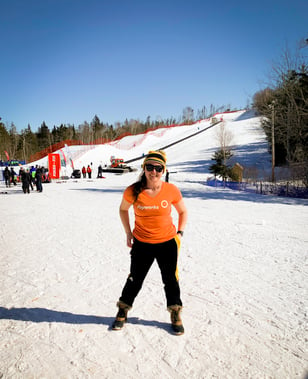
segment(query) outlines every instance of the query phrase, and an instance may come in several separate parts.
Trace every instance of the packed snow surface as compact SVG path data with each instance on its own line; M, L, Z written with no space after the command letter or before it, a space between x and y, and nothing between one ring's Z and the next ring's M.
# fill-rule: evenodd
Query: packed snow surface
M0 264L0 378L170 378L305 378L307 374L307 302L308 200L266 196L205 186L212 155L220 146L216 136L220 124L166 149L170 179L182 192L189 214L179 258L179 267L185 334L179 337L172 334L159 270L155 262L149 273L129 315L128 322L121 332L109 329L117 311L116 304L129 271L130 257L118 212L123 190L139 177L141 159L131 164L137 171L121 175L106 173L104 179L96 179L97 165L107 163L112 155L128 160L207 128L211 122L204 121L197 124L155 131L143 136L127 137L118 143L93 147L70 147L66 153L71 156L77 169L92 163L94 174L92 179L58 180L43 185L43 193L22 194L20 185L6 189L1 181L0 208L1 259ZM243 165L254 166L262 173L270 169L270 158L259 118L251 114L240 112L223 115L225 128L233 134L232 145L236 160Z

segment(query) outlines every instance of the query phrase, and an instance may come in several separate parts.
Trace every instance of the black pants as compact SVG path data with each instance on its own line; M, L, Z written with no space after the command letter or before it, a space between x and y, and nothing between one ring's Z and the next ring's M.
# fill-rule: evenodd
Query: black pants
M180 290L177 271L178 250L179 248L175 238L164 243L152 244L141 242L135 239L131 252L131 260L130 273L122 292L120 300L128 305L132 306L135 298L141 289L143 282L147 274L155 259L156 259L160 269L168 306L175 305L182 305L182 302L180 298Z
M29 183L28 182L24 182L23 184L22 182L22 188L24 193L29 193L30 192L29 189Z
M42 184L42 180L41 178L37 178L36 180L36 184L37 190L38 192L42 192L43 191Z

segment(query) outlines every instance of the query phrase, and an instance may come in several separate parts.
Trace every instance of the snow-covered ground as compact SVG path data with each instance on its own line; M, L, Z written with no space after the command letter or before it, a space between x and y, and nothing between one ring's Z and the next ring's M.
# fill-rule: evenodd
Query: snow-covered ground
M306 378L308 365L307 346L307 302L308 200L265 196L209 187L205 185L212 154L218 148L217 126L166 149L171 181L182 190L189 213L189 220L182 243L179 264L185 334L180 337L172 335L159 270L154 264L134 305L124 329L119 332L110 331L110 326L116 313L116 303L129 271L130 258L118 212L123 190L139 177L141 160L132 163L139 171L123 175L105 174L105 179L84 179L64 181L59 180L43 185L43 193L22 194L20 185L7 189L0 183L0 235L1 239L0 282L0 378L196 378ZM68 148L77 168L92 162L95 168L109 159L110 155L118 155L127 160L141 155L150 149L161 147L209 126L207 121L190 126L183 126L149 134L145 137L128 137L116 145L92 148ZM259 118L240 113L224 115L225 126L233 135L233 151L240 164L257 166L262 172L270 169L270 158Z

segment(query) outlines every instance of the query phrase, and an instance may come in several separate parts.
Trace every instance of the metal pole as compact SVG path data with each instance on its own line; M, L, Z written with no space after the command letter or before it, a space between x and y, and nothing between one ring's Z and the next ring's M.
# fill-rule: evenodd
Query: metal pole
M271 129L272 141L272 182L276 181L275 180L275 132L274 128L275 124L275 105L273 101L272 106L272 125Z

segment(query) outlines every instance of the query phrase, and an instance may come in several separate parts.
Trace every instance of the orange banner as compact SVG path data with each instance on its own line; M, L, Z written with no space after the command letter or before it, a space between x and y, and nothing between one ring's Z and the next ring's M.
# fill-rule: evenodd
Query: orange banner
M61 162L60 158L60 154L48 154L48 160L49 174L51 179L58 179L60 176Z

